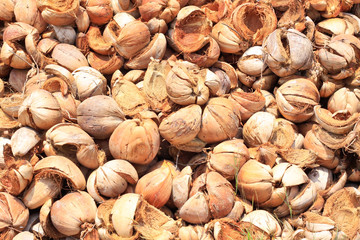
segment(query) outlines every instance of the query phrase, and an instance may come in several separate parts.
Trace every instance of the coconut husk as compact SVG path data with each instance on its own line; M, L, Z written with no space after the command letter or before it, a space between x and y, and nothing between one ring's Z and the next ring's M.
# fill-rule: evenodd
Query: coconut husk
M360 230L360 212L359 208L349 208L345 206L342 209L334 211L333 212L330 216L331 219L335 221L338 228L342 231L351 239L356 239L354 238Z
M292 164L294 164L302 168L306 167L309 168L313 168L319 166L316 162L317 158L317 154L314 152L310 150L304 149L298 149L288 148L290 149L278 150L278 152L283 159L288 162Z
M216 240L225 240L234 239L238 240L259 239L270 239L270 235L258 227L249 222L237 222L233 220L226 218L211 221L208 225L208 230L212 231L217 233ZM214 229L218 227L220 229Z
M151 205L145 200L141 200L137 208L135 216L134 227L136 231L141 234L143 238L148 239L169 239L177 234L178 231L181 226L180 222L173 219L169 217L163 212L157 208Z
M290 122L283 119L277 119L274 126L271 137L270 137L269 141L276 146L280 148L290 148L292 145L294 141L295 137L295 131L293 127Z
M14 129L19 127L20 125L21 124L10 116L8 115L0 108L0 136L3 136L8 131L14 130Z
M152 110L156 112L169 112L171 109L171 101L168 96L166 89L166 84L165 80L167 76L171 69L171 66L165 61L155 60L151 61L145 74L143 88L143 90L150 104Z
M318 125L313 125L312 130L314 134L320 141L321 142L329 148L334 149L339 149L345 147L352 139L356 135L352 134L335 134L328 131L324 129Z
M116 101L125 114L126 115L133 116L141 111L149 109L149 104L146 98L144 93L133 83L129 81L125 80L120 80L115 82L112 88L112 95L113 97Z
M360 207L360 197L359 192L355 190L355 188L350 187L346 187L336 192L329 197L326 202L324 206L323 216L327 216L331 216L330 217L336 212L344 208L356 208Z
M277 153L278 147L275 146L269 143L266 143L254 148L249 148L250 159L251 158L257 160L257 161L270 166L271 167L273 167L275 163L277 157L278 157Z
M97 210L97 217L99 220L97 224L97 229L103 228L107 230L107 232L111 237L112 240L134 240L139 239L139 233L135 232L133 236L129 238L123 238L117 235L117 234L114 228L111 218L112 218L112 214L111 214L114 204L116 201L116 199L110 199L100 204Z
M52 223L50 214L50 210L52 205L54 201L52 199L48 199L41 208L40 211L39 217L40 223L47 237L52 238L61 238L66 237L66 236L62 234L56 229Z
M323 215L329 217L336 222L337 227L347 235L352 240L360 230L360 196L359 191L352 187L346 187L336 192L328 198L325 204L324 208Z

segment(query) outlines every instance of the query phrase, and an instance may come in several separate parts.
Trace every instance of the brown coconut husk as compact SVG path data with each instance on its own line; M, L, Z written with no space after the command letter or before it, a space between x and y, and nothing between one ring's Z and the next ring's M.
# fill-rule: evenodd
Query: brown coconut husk
M211 221L208 225L208 229L214 232L215 228L219 228L217 232L217 240L225 240L234 239L238 240L259 239L270 239L270 235L258 227L249 222L237 222L233 220L226 218Z

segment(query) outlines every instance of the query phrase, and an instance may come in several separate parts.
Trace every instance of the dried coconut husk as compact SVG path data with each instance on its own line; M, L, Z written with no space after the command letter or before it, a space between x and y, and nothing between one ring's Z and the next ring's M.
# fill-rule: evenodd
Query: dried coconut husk
M220 240L236 239L241 240L248 240L250 235L252 239L271 239L268 233L253 224L249 222L237 222L233 220L226 218L221 218L223 219L214 220L210 222L207 226L208 231L213 232L215 239Z
M49 64L56 64L56 59L54 59L50 58L43 54L37 46L39 42L40 38L39 32L36 30L27 35L25 39L25 45L27 52L40 69L44 67Z
M42 16L47 23L58 26L69 25L75 21L76 17L76 13L78 12L79 8L80 2L75 0L40 0L37 4Z
M318 192L313 204L311 206L308 210L309 211L315 213L321 214L322 211L325 203L325 199L323 198L319 192Z
M259 89L254 92L245 92L240 89L237 89L231 93L229 99L233 100L236 107L239 109L242 122L246 122L254 113L259 111L264 108L265 104L265 99Z
M320 97L325 98L329 97L335 93L338 90L345 86L345 84L340 81L329 78L328 75L322 75L321 78L323 80L320 90L319 88Z
M326 3L326 9L323 11L321 11L321 16L325 18L332 18L336 17L340 14L342 5L341 3L340 5L341 1L342 0L327 0Z
M0 135L6 131L11 131L15 129L20 126L20 123L11 116L7 115L3 110L4 109L0 108Z
M137 183L135 189L135 193L141 194L142 196L147 202L156 207L159 208L163 207L169 200L171 196L172 189L173 183L173 179L180 173L176 169L174 164L169 161L166 160L159 162L152 167L148 172L148 173L141 177Z
M346 187L336 192L329 197L326 201L324 208L323 215L326 216L330 216L336 212L337 211L346 208L356 208L360 207L360 203L359 198L360 198L359 191L356 189L352 187Z
M175 145L176 148L183 151L192 152L202 152L205 147L207 143L203 141L196 137L197 138L195 138L189 142L183 144Z
M18 92L23 92L24 86L27 79L27 75L28 71L26 70L12 69L9 76L8 81L12 89L16 90Z
M58 43L59 45L59 41L53 38L43 38L38 42L37 47L40 52L46 55L50 54L51 52Z
M100 28L96 26L90 26L86 34L86 37L90 48L97 53L103 55L112 55L115 51L113 47L112 46L111 42L107 42L101 34Z
M233 10L231 17L231 21L234 27L244 39L250 43L250 45L261 45L266 37L277 28L277 19L274 10L271 5L266 4L259 2L256 3L246 3L242 4Z
M189 197L192 179L192 170L190 166L185 166L178 175L173 178L172 185L171 200L173 203L177 208L181 208L186 201Z
M144 77L143 90L149 102L151 109L157 112L163 112L163 113L171 111L171 102L167 94L166 87L166 80L165 82L166 77L170 71L171 67L167 61L152 60L149 64Z
M338 178L337 182L335 182L329 187L325 190L320 192L320 193L324 199L327 199L335 193L344 188L345 185L347 181L348 177L347 172L342 170L339 171L341 171L341 175Z
M314 113L313 108L318 104L320 100L320 96L316 85L309 80L305 78L296 78L286 82L277 89L275 93L276 99L280 113L287 119L293 122L297 123L305 121L311 118Z
M144 80L144 78L146 71L144 70L130 70L130 71L126 73L123 77L124 79L132 82L136 84ZM116 74L113 75L113 77L118 74L120 78L120 71L117 71Z
M175 25L173 37L174 42L179 49L183 52L188 53L194 52L200 50L203 46L209 42L209 34L211 33L212 23L200 9L200 8L193 6L188 6L183 8L179 11Z
M40 209L39 219L42 228L47 237L54 238L61 238L66 237L66 236L60 233L53 225L50 218L50 209L54 201L53 199L50 199L46 201Z
M360 112L360 100L356 95L356 90L351 90L348 88L344 87L344 88L338 90L330 97L327 105L327 109L331 112L335 114L339 113L346 114L345 116L351 114L353 114L357 112Z
M171 22L176 16L180 10L180 5L179 1L175 0L167 0L165 1L138 1L140 6L138 7L141 18L145 22L155 18L162 19L167 23Z
M125 65L126 68L135 69L147 69L148 66L151 61L151 59L160 59L160 60L164 57L166 49L167 43L165 35L162 33L156 33L153 37L149 44L145 47L135 56L133 58L129 59Z
M205 85L209 88L210 94L213 96L225 96L230 90L231 85L230 80L226 73L222 70L218 68L211 68L206 70Z
M115 239L119 239L119 236L117 235L113 225L111 217L112 217L112 209L116 200L117 199L109 199L102 203L98 206L95 221L96 226L98 230L100 237L100 239L106 238ZM134 240L138 238L140 234L136 233L131 237L126 239L129 240Z
M270 199L272 195L273 191L273 185L275 181L273 178L271 168L268 166L251 159L246 162L240 170L237 177L238 181L238 185L240 193L248 200L259 204L264 203Z
M316 137L325 145L329 148L334 149L334 150L346 147L354 139L355 135L353 132L352 132L348 134L335 134L328 131L324 129L318 125L313 125L312 130Z
M109 144L110 150L112 154L115 158L128 160L133 163L142 164L147 164L151 162L155 157L159 150L160 142L160 138L158 126L152 119L142 118L140 115L140 118L135 118L131 120L126 120L119 124L113 132L109 140Z
M89 53L90 49L89 42L86 34L81 32L77 34L76 39L75 45L85 56Z
M99 25L103 25L107 23L113 16L113 10L111 6L111 0L87 0L85 5L84 6L91 22L93 24Z
M269 167L273 167L278 157L277 153L278 147L275 146L269 143L265 143L257 147L249 148L249 152L251 160L252 159L254 159L259 162L271 166Z
M20 69L29 69L32 65L32 60L30 56L25 49L20 43L16 42L5 41L7 42L3 42L1 49L1 57L3 62L13 68Z
M300 70L306 70L312 68L313 56L313 50L311 41L302 33L294 29L284 30L286 29L275 29L266 39L263 44L263 48L266 53L265 62L273 72L277 75L281 77L289 76L295 73Z
M125 120L125 116L119 107L114 99L108 96L101 95L97 95L89 98L85 100L79 104L77 109L74 109L78 112L76 113L78 122L82 129L88 132L92 136L97 139L104 139L109 138L118 125Z
M70 71L74 71L81 67L87 67L88 63L86 58L82 52L76 47L72 45L63 43L59 43L61 44L56 45L51 55L53 60L54 60L60 65L70 70Z
M133 57L142 49L147 46L150 41L150 32L146 24L140 21L136 20L128 23L122 28L117 36L116 41L113 45L118 53L125 58L129 59Z
M200 239L213 240L212 233L207 231L206 231L204 227L200 225L196 225L194 226L184 226L179 229L179 238L185 240L196 239Z
M168 26L164 20L162 19L160 19L154 18L147 22L147 25L151 34L161 33L165 34L168 30Z
M305 11L302 3L298 1L294 0L288 1L284 1L272 0L271 3L272 7L279 11L280 13L279 19L277 25L277 27L282 28L293 28L301 32L305 29Z
M189 161L188 159L187 166L191 167L193 171L192 178L194 179L198 178L201 174L210 172L211 171L208 166L207 161L207 154L203 152L192 156L190 159Z
M220 55L220 49L219 45L214 38L210 37L209 42L208 44L207 44L199 50L195 52L188 53L184 53L184 60L191 62L199 66L200 67L209 67L213 65L213 64L217 62Z
M340 113L338 114L332 114L329 110L321 108L321 106L319 105L314 107L314 110L315 116L321 127L332 133L339 134L345 134L351 131L359 119L360 117L360 113L355 113L349 116Z
M41 89L37 89L25 98L21 105L19 109L18 118L19 122L23 125L38 129L46 130L50 128L54 125L58 123L62 122L63 118L60 106L58 102L54 96L49 92L45 90Z
M23 22L17 22L9 24L7 27L5 27L3 34L3 39L4 43L6 41L14 42L24 40L26 36L36 30L35 28L28 24Z
M96 239L97 232L94 226L94 222L97 208L95 202L88 193L81 191L75 191L67 194L60 199L54 202L50 210L50 215L52 223L58 231L68 236L75 236L81 239L88 240L92 239Z
M234 191L232 185L223 177L219 173L215 172L210 172L208 173L204 173L202 174L194 180L192 188L190 192L189 198L182 206L179 210L179 216L184 220L191 223L195 224L199 224L208 222L212 218L220 218L224 217L229 214L233 207L235 199L234 196Z
M341 40L331 40L328 44L321 49L316 52L318 59L325 71L332 79L336 80L340 80L344 79L353 75L356 67L356 57L355 52L351 45Z
M143 238L148 239L163 239L159 236L166 236L170 237L178 235L178 230L181 225L180 222L176 221L165 214L165 213L151 205L147 202L141 198L140 202L138 204L137 209L135 214L134 225L134 229L141 234Z
M15 93L13 94L0 99L0 103L1 111L12 118L12 121L13 119L18 117L18 111L24 99L24 97L22 94L18 93Z
M295 140L296 132L294 128L293 123L284 119L280 118L277 118L274 123L273 128L269 142L276 146L280 148L284 148L285 149L290 148Z
M231 11L231 7L232 3L230 0L215 0L214 2L210 2L206 4L201 6L201 10L205 13L206 17L211 20L211 21L216 23L228 16L228 15Z
M331 237L331 233L329 231L335 228L335 222L328 217L322 216L320 214L312 212L307 211L300 216L302 217L306 227L305 230L305 236L308 237L312 236L316 236L316 234L323 231L325 232L326 232L326 230Z
M351 152L357 153L358 156L360 156L360 142L359 138L360 130L360 124L357 123L354 127L353 131L352 131L348 134L349 136L349 141L351 138L351 141L346 145L346 149L350 151ZM354 136L356 137L353 137Z
M309 131L308 131L305 137L304 142L304 148L307 149L311 150L317 153L318 157L317 164L319 164L326 167L331 169L336 167L338 164L339 159L335 156L335 152L334 150L329 148L318 139L315 134L313 130Z
M329 217L334 220L340 230L344 232L350 239L354 238L360 229L360 214L359 210L360 204L360 194L358 190L352 187L348 187L338 191L328 198L324 206L323 215Z
M348 34L340 34L336 36L331 40L334 41L341 41L350 45L354 49L356 57L355 61L359 62L360 52L360 40L356 37L354 35Z
M205 104L208 100L210 95L209 88L205 84L206 71L204 69L200 69L197 65L186 61L181 61L179 60L175 62L169 60L169 63L172 67L165 80L166 84L166 90L169 97L172 101L180 105L185 105L196 104L201 105Z
M68 86L68 90L67 88L66 93L76 94L76 84L74 76L72 75L70 71L69 71L65 68L58 65L52 64L51 65L47 65L44 69L46 73L47 74L52 76L48 76L48 78L55 76L59 78L64 81Z
M30 69L27 75L28 80L25 83L24 90L25 96L29 95L32 92L37 89L41 89L41 88L43 84L48 78L49 77L47 73L45 71L41 70L37 73Z
M113 55L103 55L92 52L89 52L88 56L87 54L87 59L91 67L95 68L97 70L103 74L112 74L117 70L123 67L124 59L120 56L114 53Z
M76 101L73 95L71 94L70 89L68 82L58 77L51 77L45 81L42 87L42 89L46 90L51 93L52 93L58 102L60 106L63 117L71 121L76 121L76 115L77 117L76 111L78 103Z
M264 95L265 100L265 104L264 111L273 114L277 119L279 116L279 114L277 105L276 100L273 94L266 90L261 90L263 97ZM276 80L276 75L272 75L271 77L275 77Z
M2 60L0 57L0 77L5 77L9 75L11 69L10 66L6 65Z
M89 15L85 8L85 6L80 6L78 11L77 14L75 22L76 26L78 31L82 33L87 32L85 31L89 28L90 22L90 20Z
M9 156L15 156L17 160L19 156L21 160L24 156L26 160L30 161L33 165L37 162L38 158L35 154L38 154L42 149L41 137L40 133L39 133L33 129L28 127L23 127L15 131L15 132L11 138L11 151L12 155L10 153Z
M0 3L0 20L5 21L11 21L13 19L14 15L14 11L15 3L11 0L5 0Z
M150 108L149 104L143 91L142 91L133 83L127 80L116 80L111 90L112 96L116 101L124 113L126 115L133 116L142 111Z
M24 229L27 224L29 217L29 211L19 199L6 192L0 192L0 208L2 209L1 214L1 224L0 231L1 229L0 238L6 240L12 240L16 234Z
M323 46L327 44L331 40L331 36L336 35L345 34L349 34L353 35L354 33L354 29L353 25L349 22L343 19L339 18L329 18L331 19L327 19L320 22L316 25L316 29L314 35L315 44L319 46Z
M110 202L110 200L101 205L98 209L96 221L97 225L101 225L103 229L99 230L100 235L115 237L112 239L139 239L139 234L146 239L172 239L177 234L179 226L181 228L181 223L165 215L165 213L146 202L140 195L131 193L122 195L115 203ZM119 204L126 204L126 209L119 207ZM106 204L106 206L102 205Z
M221 143L216 146L213 151L209 153L208 158L210 168L220 173L224 177L228 180L233 180L235 176L245 162L250 158L248 149L247 148L241 139L236 139L232 140L228 140Z
M44 149L46 156L52 156L57 155L64 156L70 159L74 162L78 162L88 168L93 169L97 168L100 165L106 160L106 157L104 151L100 150L93 140L79 125L70 123L62 123L55 125L46 132L46 139L44 142Z
M240 114L238 110L232 102L231 100L225 98L219 97L211 98L205 108L202 115L202 124L198 136L198 138L205 142L209 143L213 143L228 139L235 137L238 131L240 124L241 119L239 118Z
M277 151L284 160L292 164L294 164L300 167L301 168L313 168L318 166L318 164L316 164L317 158L317 154L314 152L310 150L304 149L296 149L291 148L287 149L282 149Z
M34 162L38 160L35 154L39 152L38 147L26 155L21 157L14 157L11 151L10 145L5 145L3 150L5 165L7 166L2 170L0 170L0 189L9 193L15 196L19 195L30 183L32 179L33 175L33 168L30 162Z
M77 190L81 190L85 189L86 183L84 175L81 171L71 160L64 157L58 156L51 156L43 159L37 162L34 167L34 179L24 193L23 198L25 205L32 209L37 208L41 206L49 199L56 197L60 192L62 188L62 185L65 181L71 189Z
M350 1L348 0L341 0L341 12L346 12L350 11L353 5L356 4L355 1L351 0Z
M225 72L228 77L229 77L230 81L230 85L231 89L236 89L234 88L238 87L238 79L236 71L234 67L230 64L226 62L222 61L217 61L213 66L213 67L220 69Z
M212 29L211 36L216 40L220 47L221 52L226 53L240 54L247 50L248 49L250 44L241 37L239 33L235 30L233 26L232 27L231 19L227 18L225 18L217 23Z

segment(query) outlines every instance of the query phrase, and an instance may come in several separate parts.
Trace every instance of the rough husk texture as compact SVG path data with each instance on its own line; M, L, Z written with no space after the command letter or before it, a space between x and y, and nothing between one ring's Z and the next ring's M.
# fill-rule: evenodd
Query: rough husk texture
M149 104L143 91L140 91L137 86L133 83L129 81L125 80L120 80L115 82L114 86L112 88L112 95L126 116L127 115L133 116L140 112L149 108Z

